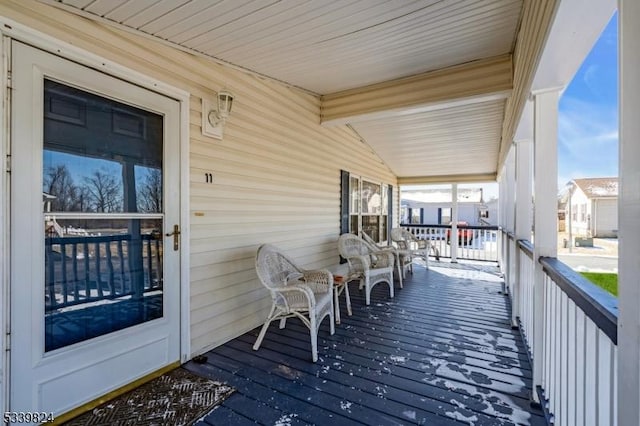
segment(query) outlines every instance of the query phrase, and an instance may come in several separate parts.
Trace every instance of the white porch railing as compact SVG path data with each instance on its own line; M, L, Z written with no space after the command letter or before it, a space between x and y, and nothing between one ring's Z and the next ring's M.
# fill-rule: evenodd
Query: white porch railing
M617 425L617 298L596 286L555 258L539 258L544 274L544 296L543 309L534 307L534 273L533 246L527 241L506 238L501 255L508 260L509 246L513 246L519 251L517 259L517 274L511 287L517 286L517 291L510 293L512 305L517 306L518 323L531 355L535 345L543 345L542 382L536 391L545 410L553 419L554 425ZM539 341L534 340L535 315L539 312L544 316L543 338ZM513 301L514 293L519 300Z
M458 242L457 259L489 261L498 262L498 227L492 226L458 226ZM403 224L402 227L408 230L418 238L431 240L434 245L438 250L441 257L451 257L451 227L447 225L415 224L410 225Z
M523 335L527 342L532 342L529 344L531 352L533 349L532 345L533 339L533 329L534 319L533 315L534 279L533 246L527 241L517 241L519 254L518 263L518 275L516 279L519 284L519 305L520 309L519 318L519 324Z

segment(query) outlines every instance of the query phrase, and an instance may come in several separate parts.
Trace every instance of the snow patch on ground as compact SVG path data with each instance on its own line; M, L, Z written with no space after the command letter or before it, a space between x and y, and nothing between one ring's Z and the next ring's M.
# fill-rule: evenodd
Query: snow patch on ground
M299 415L295 414L285 414L279 418L274 424L274 426L291 426L293 419L297 417Z
M474 425L474 422L478 421L478 420L477 416L473 415L468 417L463 414L459 412L455 411L456 412L444 412L447 416L460 421L465 422L471 425Z
M397 362L402 362L402 363L406 362L406 357L402 356L399 356L391 355L390 358L392 361Z
M496 410L494 406L489 401L484 401L485 404L487 404L487 408L481 410L483 413L499 418L509 419L517 424L528 424L531 418L531 414L527 412L520 409L509 406L505 407L505 411L510 409L510 413L507 413Z
M439 367L447 364L447 361L443 359L437 358L430 358L425 360L428 361L431 366L435 367Z
M408 418L412 420L416 420L416 412L414 411L403 411L403 415Z
M375 388L378 397L383 398L387 391L384 387L376 386Z
M281 364L282 365L278 365L277 370L279 372L286 377L290 379L294 379L297 378L297 372L289 367Z
M455 269L448 268L444 268L433 266L431 269L441 274L454 278L460 278L470 280L477 280L502 283L502 278L496 275L480 271L459 270Z
M346 401L340 401L340 405L342 410L348 411L351 407L352 406L352 402Z
M458 389L458 387L452 383L448 381L445 380L443 384L447 389L452 390Z
M459 408L466 408L466 406L460 402L454 399L451 399L450 402L453 405L458 407Z

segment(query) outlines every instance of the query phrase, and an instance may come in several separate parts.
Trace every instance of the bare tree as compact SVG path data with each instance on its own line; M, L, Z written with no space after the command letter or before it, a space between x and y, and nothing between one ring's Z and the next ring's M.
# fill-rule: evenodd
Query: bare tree
M162 171L159 169L150 169L142 180L140 188L138 192L138 209L142 212L162 212Z
M83 211L80 201L82 190L74 184L73 179L66 164L59 164L49 167L45 173L43 185L43 191L56 197L51 202L51 209L55 212L78 211Z
M92 210L96 212L116 212L122 210L123 196L121 186L116 178L108 173L100 170L95 170L91 176L84 178L86 192L89 197Z

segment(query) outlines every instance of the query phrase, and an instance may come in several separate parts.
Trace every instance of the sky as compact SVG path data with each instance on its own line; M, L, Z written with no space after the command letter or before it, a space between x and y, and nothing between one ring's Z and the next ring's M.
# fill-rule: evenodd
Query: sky
M558 184L560 189L570 180L576 178L618 176L618 97L617 82L618 78L617 55L617 30L618 18L616 13L609 23L570 83L561 96L559 104L558 129Z

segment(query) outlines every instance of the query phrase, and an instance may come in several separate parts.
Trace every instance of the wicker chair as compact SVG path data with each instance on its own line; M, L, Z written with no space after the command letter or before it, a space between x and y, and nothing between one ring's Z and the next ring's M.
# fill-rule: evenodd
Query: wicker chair
M403 228L393 228L391 231L391 240L402 250L409 250L414 256L423 257L427 270L429 266L429 251L432 250L436 259L439 260L439 250L428 240L422 240L417 238L410 232Z
M370 296L372 288L378 283L385 282L389 285L390 297L394 297L393 273L394 261L394 255L388 251L381 251L373 249L366 241L354 234L347 233L341 235L338 240L338 247L340 255L348 261L351 271L356 271L361 275L360 288L365 287L365 297L366 305L370 305Z
M254 351L259 348L271 322L280 318L280 329L284 328L288 317L297 317L310 329L313 362L317 362L317 336L320 325L325 316L330 316L330 333L334 335L333 275L328 270L304 270L298 267L285 255L272 245L264 244L257 250L256 263L257 275L262 283L270 292L272 299L272 308L253 347Z
M397 271L400 288L403 288L403 279L406 278L405 271L408 269L412 270L412 254L410 250L402 250L391 245L382 245L375 242L369 235L362 231L362 237L365 242L369 244L373 251L379 250L391 252L394 256L395 265Z

